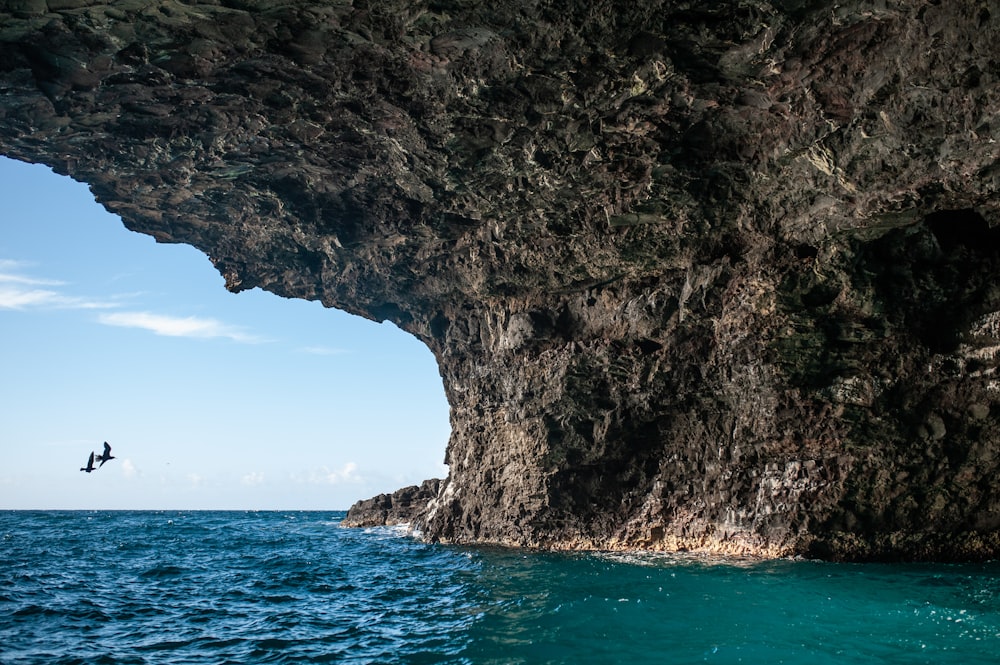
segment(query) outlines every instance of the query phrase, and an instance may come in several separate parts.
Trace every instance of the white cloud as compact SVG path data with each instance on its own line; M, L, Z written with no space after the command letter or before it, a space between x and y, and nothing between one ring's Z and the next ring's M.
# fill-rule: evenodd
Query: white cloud
M26 263L0 258L0 308L21 310L29 308L91 309L116 307L112 302L89 299L68 295L56 289L39 287L53 287L66 286L62 281L27 276L20 273Z
M120 307L120 297L104 299L89 299L67 294L61 287L66 286L63 282L30 276L23 274L26 263L8 259L0 259L0 309L24 310L29 309L108 309ZM138 311L128 312L117 312L99 314L98 321L105 325L143 329L166 336L201 338L224 338L243 343L260 343L267 340L251 334L238 327L228 325L215 319L195 317L178 317Z
M293 480L310 484L322 484L335 485L348 483L354 484L363 482L363 478L358 473L359 466L353 462L348 462L339 470L332 470L328 467L324 466L319 469L311 471L303 476L293 476Z
M250 486L261 485L264 481L264 472L252 472L243 476L241 480L242 484Z
M30 265L28 262L17 260L0 258L0 271L20 270Z
M26 289L15 286L11 287L0 286L0 308L23 310L29 308L72 309L103 309L117 307L114 303L69 296L47 289Z
M201 338L225 338L244 343L258 343L265 340L247 333L236 327L230 326L214 319L194 317L176 317L146 312L118 312L99 315L98 321L106 325L145 329L160 335L167 336Z
M0 307L8 309L23 309L28 307L43 306L54 304L59 298L59 294L51 290L37 289L27 289L16 287L10 287L0 286Z
M130 459L123 460L121 465L122 473L126 478L132 478L139 474L139 471L131 461Z
M0 272L0 282L14 283L19 284L32 285L61 286L66 283L55 280L51 280L29 277L4 272ZM4 263L8 264L13 268L16 262L8 261L6 262L0 261L0 270L4 270Z

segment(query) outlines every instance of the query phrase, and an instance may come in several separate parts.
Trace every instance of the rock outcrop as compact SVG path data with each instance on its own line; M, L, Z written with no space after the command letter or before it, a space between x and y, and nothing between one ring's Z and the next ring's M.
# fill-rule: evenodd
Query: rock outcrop
M452 411L447 478L417 517L428 538L534 547L686 549L765 555L805 554L833 558L974 558L1000 555L1000 283L1000 142L1000 11L981 0L770 0L617 2L613 1L305 0L0 0L0 154L45 164L90 184L96 198L136 231L203 249L234 291L256 287L397 324L426 343L437 358Z
M373 498L359 501L353 505L340 524L346 527L356 527L412 525L419 521L430 501L436 498L440 491L441 480L437 479L425 480L420 486L410 486L402 488L390 494L381 494Z

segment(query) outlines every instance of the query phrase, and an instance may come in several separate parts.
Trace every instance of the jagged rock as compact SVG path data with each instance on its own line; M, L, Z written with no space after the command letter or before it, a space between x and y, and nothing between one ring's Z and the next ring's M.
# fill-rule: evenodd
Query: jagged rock
M362 527L392 525L413 524L425 513L428 503L438 495L441 482L438 478L424 481L419 487L415 485L400 489L390 494L381 494L370 499L359 501L353 505L340 524L346 527Z
M998 206L1000 202L1000 88L996 79L1000 13L985 2L744 0L725 2L575 0L563 3L438 1L158 0L35 2L0 0L0 152L81 179L129 228L206 251L233 291L256 287L395 323L427 343L439 362L452 417L448 477L417 521L429 539L542 547L686 549L771 555L806 553L830 558L996 556L1000 521L1000 384L996 372L1000 335Z

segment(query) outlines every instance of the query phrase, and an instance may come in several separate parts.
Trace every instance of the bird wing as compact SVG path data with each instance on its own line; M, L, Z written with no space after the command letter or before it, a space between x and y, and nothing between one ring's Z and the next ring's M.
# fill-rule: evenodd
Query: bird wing
M111 447L105 440L104 444L104 456L106 456L110 455Z

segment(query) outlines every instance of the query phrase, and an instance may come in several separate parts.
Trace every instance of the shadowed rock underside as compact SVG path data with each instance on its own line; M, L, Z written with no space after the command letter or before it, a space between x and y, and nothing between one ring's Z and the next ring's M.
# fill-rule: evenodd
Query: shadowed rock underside
M437 358L452 413L448 479L357 506L349 521L412 521L432 540L548 548L677 549L769 556L803 554L834 559L995 557L1000 553L1000 287L994 278L1000 268L1000 85L1000 14L989 2L743 0L717 3L584 1L336 0L325 2L242 0L0 0L0 154L44 164L84 182L130 229L204 250L234 292L256 287L397 324L426 343Z

